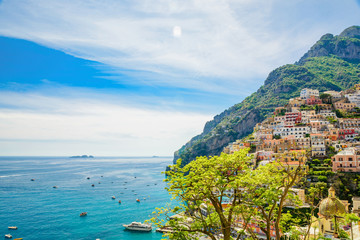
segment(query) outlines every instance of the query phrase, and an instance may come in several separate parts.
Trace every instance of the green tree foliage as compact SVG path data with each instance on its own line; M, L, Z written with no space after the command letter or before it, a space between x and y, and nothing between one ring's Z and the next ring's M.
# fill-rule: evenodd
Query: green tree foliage
M357 224L360 220L360 219L356 214L352 213L349 213L345 215L345 223L346 223L350 225L351 233L351 240L355 239L353 237L353 223L355 223L355 227L357 227L358 224Z
M242 229L238 234L238 240L245 234L250 235L254 239L258 238L250 228L250 224L255 224L260 227L269 240L273 229L276 233L276 239L280 239L281 229L285 224L287 216L283 219L282 212L285 202L291 200L297 203L296 198L293 194L289 194L291 187L298 183L303 174L300 166L292 169L278 162L257 168L253 170L251 166L251 158L246 149L230 155L224 153L219 156L207 157L199 157L183 167L180 160L176 165L171 166L167 172L167 189L174 199L178 199L182 203L178 206L158 209L152 221L159 227L166 225L174 231L169 234L170 239L197 239L201 233L215 240L217 234L222 234L224 240L232 239L231 234L236 224L240 224ZM181 214L180 217L170 218L173 214ZM165 219L160 217L165 215Z

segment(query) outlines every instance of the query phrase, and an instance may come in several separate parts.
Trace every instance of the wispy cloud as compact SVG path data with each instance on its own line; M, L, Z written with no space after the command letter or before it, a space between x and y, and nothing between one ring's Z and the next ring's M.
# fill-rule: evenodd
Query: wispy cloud
M16 155L15 148L19 149L18 153L49 155L57 154L64 155L78 154L82 151L92 150L92 154L101 155L132 155L136 154L143 155L170 155L192 136L200 133L205 122L211 119L209 115L188 112L186 113L172 110L146 109L131 107L107 100L95 100L91 98L60 98L32 93L21 94L10 92L3 92L0 96L0 120L1 144L0 149L1 155Z
M230 91L223 86L231 85L233 90L239 90L252 81L259 85L270 70L282 64L296 61L322 33L333 30L339 31L347 26L359 23L354 16L358 16L360 12L355 1L302 1L282 1L278 0L264 1L257 0L253 1L178 0L88 1L56 1L38 0L20 1L8 0L2 2L0 8L0 34L34 41L66 52L79 57L97 61L111 66L114 72L132 69L137 71L128 74L140 73L137 81L129 84L152 84L162 86L167 85L211 91ZM181 34L174 38L174 26L181 30Z

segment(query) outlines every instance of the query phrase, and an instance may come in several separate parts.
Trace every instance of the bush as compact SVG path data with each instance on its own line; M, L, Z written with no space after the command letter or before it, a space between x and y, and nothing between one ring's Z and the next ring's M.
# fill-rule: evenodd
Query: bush
M318 181L322 182L326 182L327 181L327 177L325 176L318 176Z

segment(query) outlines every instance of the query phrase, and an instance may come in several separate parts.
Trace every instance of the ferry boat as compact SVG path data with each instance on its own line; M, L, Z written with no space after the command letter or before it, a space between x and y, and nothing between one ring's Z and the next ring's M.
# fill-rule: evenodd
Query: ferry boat
M144 231L148 232L152 230L152 226L148 224L143 224L140 222L132 222L131 224L127 225L123 225L126 229L134 231Z

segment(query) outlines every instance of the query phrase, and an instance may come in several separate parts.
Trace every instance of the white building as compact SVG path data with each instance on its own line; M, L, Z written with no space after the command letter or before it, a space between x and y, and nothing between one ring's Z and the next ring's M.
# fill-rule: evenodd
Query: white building
M326 149L324 136L321 134L310 134L311 144L312 156L325 156L326 154Z
M341 99L342 97L341 93L336 91L326 91L323 93L331 95L332 99L335 100Z
M282 137L294 136L296 138L301 138L305 137L305 135L310 133L310 128L307 126L296 126L292 127L285 127L274 130L274 135L279 135Z
M346 94L345 97L349 99L348 100L351 102L349 103L355 103L357 107L360 107L360 93L358 92L354 93L356 94Z
M300 94L300 98L303 99L307 99L311 97L312 96L319 97L319 91L315 89L311 89L305 88L301 90Z
M334 112L331 110L320 110L319 113L321 115L324 117L331 117L336 118L336 116L335 112Z

